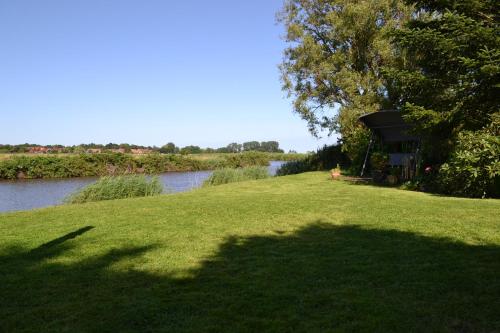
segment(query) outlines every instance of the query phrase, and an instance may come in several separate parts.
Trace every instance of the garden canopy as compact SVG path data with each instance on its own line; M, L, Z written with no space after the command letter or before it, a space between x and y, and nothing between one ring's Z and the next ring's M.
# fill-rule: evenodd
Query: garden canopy
M362 122L376 134L380 136L385 142L417 141L417 137L408 133L412 126L406 123L403 119L399 111L391 110L384 110L367 114L360 117L359 120Z

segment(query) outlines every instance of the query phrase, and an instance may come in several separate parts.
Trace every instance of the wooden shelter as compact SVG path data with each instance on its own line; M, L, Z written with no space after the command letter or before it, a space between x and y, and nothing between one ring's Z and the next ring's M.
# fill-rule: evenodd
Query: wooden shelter
M372 133L360 176L364 175L367 165L368 158L373 147L376 141L380 145L388 152L389 158L389 165L392 167L402 167L403 178L413 178L416 172L416 167L420 144L420 139L416 136L410 133L413 126L405 122L400 112L395 110L381 110L381 111L365 114L358 119L369 128Z

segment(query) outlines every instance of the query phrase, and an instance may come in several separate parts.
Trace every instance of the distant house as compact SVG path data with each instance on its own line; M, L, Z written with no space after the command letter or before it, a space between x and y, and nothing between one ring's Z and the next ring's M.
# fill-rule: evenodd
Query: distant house
M141 155L144 154L148 154L152 153L152 150L150 149L131 149L131 153L133 154L137 154Z
M45 147L30 147L28 151L28 153L35 154L41 154L49 152L49 148Z

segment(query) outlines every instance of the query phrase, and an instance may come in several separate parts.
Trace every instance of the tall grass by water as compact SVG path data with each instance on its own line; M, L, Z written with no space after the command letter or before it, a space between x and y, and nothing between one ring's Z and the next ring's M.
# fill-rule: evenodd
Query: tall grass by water
M149 178L143 175L129 175L125 176L107 176L101 178L96 182L87 186L66 198L65 203L81 203L106 200L118 199L136 197L143 197L157 195L162 193L163 187L158 177L153 177Z
M215 170L209 178L204 182L204 186L211 186L224 184L242 181L269 178L270 176L268 171L266 167L245 167L247 168L231 169L223 169Z
M155 174L172 171L188 171L211 170L225 168L242 168L252 166L267 166L271 160L296 160L306 155L298 154L287 154L256 152L245 152L232 154L214 154L201 156L191 155L187 156L175 154L153 154L138 156L127 154L112 153L67 155L62 154L56 155L11 155L7 158L0 160L0 179L13 179L24 178L28 179L45 178L61 178L118 175L135 173L140 174Z

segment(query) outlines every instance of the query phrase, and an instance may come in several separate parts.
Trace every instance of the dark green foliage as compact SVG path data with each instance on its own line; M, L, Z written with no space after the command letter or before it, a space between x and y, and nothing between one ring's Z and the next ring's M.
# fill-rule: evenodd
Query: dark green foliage
M247 168L229 169L223 169L215 170L209 178L204 182L204 186L211 186L243 181L250 180L262 179L270 177L269 173L266 167L245 167Z
M260 145L260 151L266 152L277 153L281 153L285 152L283 150L279 148L279 143L276 141L269 141L265 142L261 142Z
M202 149L198 146L189 145L191 146L187 146L180 149L180 153L184 155L191 154L200 154L202 153Z
M96 182L87 186L66 198L66 203L81 203L108 200L138 197L143 197L161 194L163 190L163 186L158 177L153 177L149 179L143 175L129 175L125 176L109 176L101 178Z
M251 141L249 142L244 142L243 145L243 150L246 151L258 151L260 148L260 143L257 141Z
M459 134L456 146L448 162L441 166L438 180L441 192L455 195L475 197L500 197L500 114L495 114L492 123L487 127L480 131L464 131Z
M358 1L346 0L286 0L278 19L285 27L285 39L288 44L280 67L282 75L283 88L293 100L293 108L308 124L309 129L315 136L323 130L341 134L342 148L347 152L355 167L360 168L362 157L368 141L369 133L358 121L358 116L379 110L386 102L385 83L381 74L381 67L395 61L390 42L387 36L388 31L403 24L410 17L411 7L404 4L404 0L362 0Z
M451 152L459 132L480 130L489 123L491 114L497 111L500 103L500 31L498 23L498 3L494 1L414 1L419 14L403 28L396 30L391 34L400 59L395 66L387 66L384 71L388 84L388 95L394 105L403 111L407 120L416 126L416 130L423 139L424 161L428 164L440 164L445 162Z
M351 166L351 162L347 155L342 150L341 145L336 145L326 146L326 145L322 148L317 150L317 152L304 158L286 163L277 170L277 176L281 176L306 172L311 171L329 170L335 168L339 165L343 168L348 168Z
M379 152L375 152L371 154L370 159L370 165L374 171L375 170L381 171L383 170L387 167L389 160L389 156L386 154Z
M383 71L387 80L388 95L394 105L402 110L405 119L415 126L415 130L422 139L422 167L432 166L433 171L419 179L426 189L431 189L450 194L477 197L496 195L495 180L498 186L498 133L494 133L491 116L500 109L500 34L498 10L498 2L490 0L458 1L441 0L437 1L412 1L417 11L413 19L403 27L392 32L393 42L400 60L387 67Z
M179 149L174 143L170 142L160 148L159 151L160 153L167 154L174 154L179 152Z

